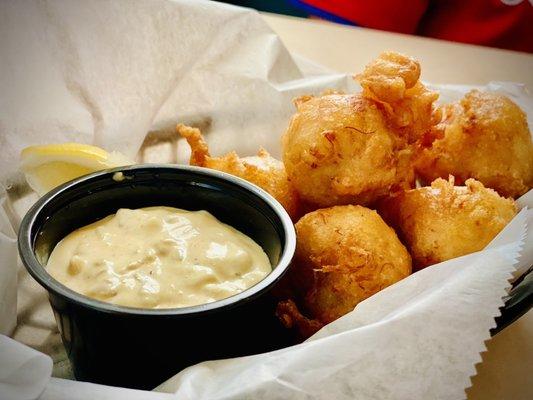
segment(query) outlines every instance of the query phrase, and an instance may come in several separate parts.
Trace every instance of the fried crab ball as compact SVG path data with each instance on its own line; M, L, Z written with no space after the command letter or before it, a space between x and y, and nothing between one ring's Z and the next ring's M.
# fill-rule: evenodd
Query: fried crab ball
M414 270L418 270L427 266L481 250L497 235L516 214L517 210L514 200L501 197L494 190L486 188L479 182L473 179L468 179L465 186L454 186L454 180L452 176L448 181L438 178L429 187L423 187L396 194L381 202L379 210L385 221L397 229L400 237L407 246L413 259Z
M289 177L303 201L318 207L347 204L368 205L392 191L411 188L415 179L411 162L412 150L410 144L432 117L432 104L438 95L426 90L418 81L420 70L418 63L408 57L392 53L385 53L358 77L364 89L362 94L330 94L317 97L305 96L296 99L297 112L292 118L282 140L283 161Z
M448 105L443 108L443 120L427 136L420 150L416 163L416 170L421 177L429 182L439 177L444 178L450 174L455 176L457 183L461 184L469 178L474 178L506 197L518 197L533 187L533 145L525 114L517 105L505 96L494 93L486 93L475 90L465 95L458 103Z
M351 203L368 204L394 190L411 187L414 177L410 164L411 151L406 142L387 126L387 122L379 108L374 102L357 95L346 95L334 94L325 96L300 99L296 102L298 112L294 115L282 140L283 152L283 159L289 178L303 200L319 207Z
M374 211L361 206L348 205L316 210L307 214L299 220L295 226L297 233L297 247L295 257L289 273L294 289L294 300L283 301L278 305L277 314L284 325L298 329L303 337L309 336L322 326L338 318L352 310L360 302L388 286L408 276L411 271L411 259L406 249L400 242L393 229L386 225L380 216ZM296 302L302 311L306 316L300 314Z
M296 220L299 216L300 209L298 196L288 179L284 166L282 162L270 156L268 152L261 148L256 156L246 157L240 158L235 152L231 152L222 157L211 157L209 153L208 147L199 129L179 124L177 128L179 134L186 139L191 148L190 164L226 172L244 179L260 187L272 195L286 210L293 220Z
M366 98L374 100L382 106L388 119L400 134L408 138L409 142L417 142L426 131L437 123L440 117L440 110L433 105L438 98L438 93L427 89L419 80L421 72L420 65L416 60L401 54L393 52L384 52L366 67L363 73L355 76L363 89L362 95Z

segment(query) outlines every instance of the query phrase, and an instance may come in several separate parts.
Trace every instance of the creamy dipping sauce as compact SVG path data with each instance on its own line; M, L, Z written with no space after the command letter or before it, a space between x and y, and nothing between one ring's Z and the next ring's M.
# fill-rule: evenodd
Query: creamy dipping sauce
M134 210L120 209L115 214L70 233L56 245L47 263L47 271L56 279L71 289L86 296L118 305L146 308L169 308L190 306L212 302L237 294L261 281L271 272L271 265L267 256L259 245L246 235L218 220L207 211L189 211L168 207L151 207Z

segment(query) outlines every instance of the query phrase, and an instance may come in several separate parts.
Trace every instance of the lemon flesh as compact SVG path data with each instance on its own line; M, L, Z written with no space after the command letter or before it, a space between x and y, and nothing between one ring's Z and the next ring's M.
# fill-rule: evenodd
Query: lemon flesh
M118 152L109 153L99 147L76 143L65 143L37 146L31 146L24 149L21 154L21 168L30 187L40 195L41 195L66 182L86 174L108 168L134 164L134 162Z

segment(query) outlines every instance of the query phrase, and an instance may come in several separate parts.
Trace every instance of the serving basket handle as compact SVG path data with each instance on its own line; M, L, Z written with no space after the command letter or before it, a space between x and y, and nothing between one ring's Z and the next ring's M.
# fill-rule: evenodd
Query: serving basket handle
M501 312L501 315L495 318L497 324L495 328L491 329L491 335L493 336L511 324L532 308L533 304L533 266L530 266L530 268L514 282L508 295L504 297L505 304L500 308Z

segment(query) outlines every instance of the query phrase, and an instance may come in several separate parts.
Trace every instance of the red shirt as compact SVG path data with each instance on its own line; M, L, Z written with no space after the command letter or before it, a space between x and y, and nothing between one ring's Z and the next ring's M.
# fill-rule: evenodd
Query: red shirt
M446 40L518 50L533 53L533 0L367 0L294 0L293 2L304 6L310 13L325 17L331 16L336 20L341 19L353 24L376 29L427 36Z

